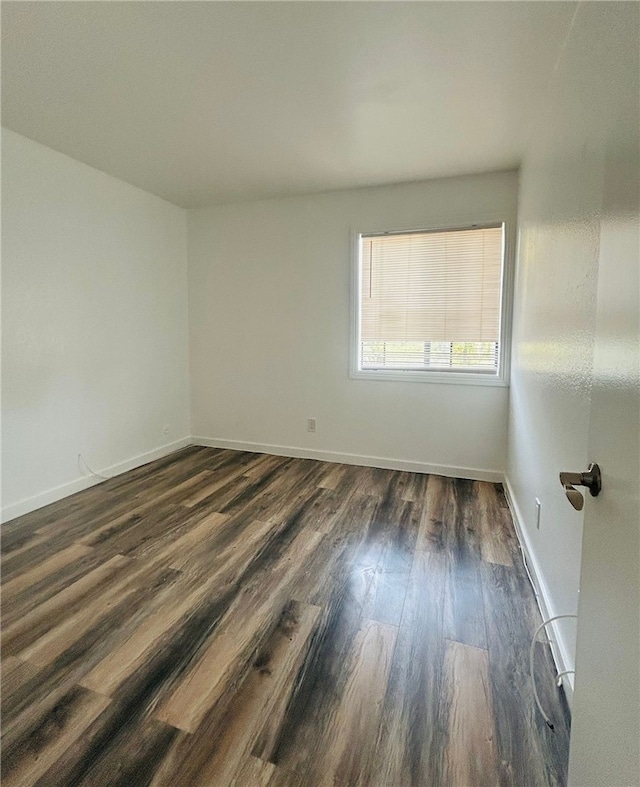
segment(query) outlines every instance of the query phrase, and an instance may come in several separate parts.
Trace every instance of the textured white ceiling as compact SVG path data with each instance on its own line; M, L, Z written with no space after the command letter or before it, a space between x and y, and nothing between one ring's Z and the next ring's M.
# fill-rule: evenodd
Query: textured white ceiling
M516 167L522 154L528 128L570 25L575 2L2 2L2 119L7 127L182 206L301 193Z

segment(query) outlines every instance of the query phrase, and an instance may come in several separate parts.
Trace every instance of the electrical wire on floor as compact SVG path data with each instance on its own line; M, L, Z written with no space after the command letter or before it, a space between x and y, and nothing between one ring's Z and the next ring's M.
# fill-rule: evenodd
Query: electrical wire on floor
M85 474L85 471L97 478L104 480L109 480L113 476L106 476L96 472L90 467L84 459L81 454L78 454L78 466L81 473Z
M562 671L557 674L556 679L556 685L561 688L563 681L563 677L568 674L575 674L575 670L568 669Z
M563 614L553 616L543 621L538 627L535 632L531 642L529 658L530 676L536 705L549 729L554 730L554 726L549 717L544 710L541 704L537 690L534 671L534 666L535 646L538 641L537 636L542 629L546 629L547 625L556 620L570 618L577 618L576 614ZM556 675L556 680L559 686L562 681L562 677L566 674L575 672L572 670L564 670ZM552 640L548 639L540 642L542 644L552 644Z
M549 728L553 730L554 726L542 707L537 691L534 672L534 661L535 645L537 641L541 644L555 645L554 641L550 639L542 640L537 640L538 633L550 623L557 619L568 618L577 618L577 615L566 614L551 617L543 621L536 631L532 640L530 651L530 676L532 684L534 697L537 707ZM524 567L535 596L538 606L541 610L541 601L542 597L539 591L529 568L527 556L522 544L520 537L518 535L517 542L522 558ZM564 676L570 674L575 674L575 670L568 669L566 670L558 671L555 680L558 687L562 686ZM555 657L553 660L555 665Z

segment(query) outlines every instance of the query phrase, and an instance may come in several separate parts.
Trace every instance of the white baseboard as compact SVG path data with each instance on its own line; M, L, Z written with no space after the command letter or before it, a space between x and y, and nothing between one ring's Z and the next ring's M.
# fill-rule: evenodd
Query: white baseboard
M505 474L503 482L506 497L513 519L517 536L523 551L533 583L537 601L543 621L563 612L556 610L545 582L537 560L522 524L522 517L511 486ZM558 673L575 669L574 657L567 649L558 627L558 621L554 621L547 627L552 633L551 650ZM566 698L571 707L573 697L574 674L570 673L562 677Z
M476 468L431 464L400 459L334 452L299 447L257 443L197 436L192 438L186 437L98 471L101 475L116 476L167 455L191 444L211 447L270 454L289 457L315 459L321 461L341 463L439 475L500 483L503 479L503 474L499 471ZM4 523L100 483L101 479L89 475L79 478L2 508L1 521Z
M432 464L392 458L335 452L299 447L257 443L199 436L195 436L191 439L193 444L202 446L277 455L287 457L313 459L322 461L413 472L442 475L444 476L494 482L503 482L503 472L483 469Z
M92 475L79 478L18 502L2 508L2 524L20 516L26 514L100 483L103 480ZM174 452L191 444L191 437L186 437L98 471L101 475L110 476L116 476Z

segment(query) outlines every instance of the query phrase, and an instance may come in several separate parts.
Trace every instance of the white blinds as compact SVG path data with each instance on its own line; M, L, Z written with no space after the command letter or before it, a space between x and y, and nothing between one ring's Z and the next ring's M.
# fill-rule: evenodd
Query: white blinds
M503 234L502 226L457 230L361 236L361 297L361 342L499 342L499 334Z

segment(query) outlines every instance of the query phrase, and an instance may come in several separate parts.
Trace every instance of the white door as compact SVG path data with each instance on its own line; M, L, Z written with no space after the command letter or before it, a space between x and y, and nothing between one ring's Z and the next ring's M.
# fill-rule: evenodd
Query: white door
M606 132L597 298L597 311L589 440L590 461L601 465L603 488L597 499L586 496L583 542L569 777L570 784L592 787L640 785L640 394L639 371L640 349L640 212L638 207L640 179L638 102L638 28L632 24L626 34L630 39L619 42L630 54L628 68L621 70L610 101L615 124Z

